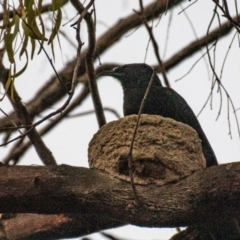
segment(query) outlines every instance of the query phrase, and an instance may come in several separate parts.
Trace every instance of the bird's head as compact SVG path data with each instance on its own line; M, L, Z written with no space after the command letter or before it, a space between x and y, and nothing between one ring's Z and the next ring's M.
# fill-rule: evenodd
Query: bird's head
M145 64L126 64L108 71L104 71L97 76L110 76L115 78L119 80L123 88L123 89L130 88L135 88L137 87L146 89L153 73L153 70L149 65ZM162 86L160 81L157 75L155 74L152 86Z

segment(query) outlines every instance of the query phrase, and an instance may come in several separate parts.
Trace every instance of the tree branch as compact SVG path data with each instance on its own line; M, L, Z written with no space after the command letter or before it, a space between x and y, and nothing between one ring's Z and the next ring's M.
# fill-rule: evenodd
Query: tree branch
M174 67L184 60L188 57L199 51L202 47L204 47L208 44L212 43L216 41L230 33L230 31L235 27L227 21L228 22L223 23L220 27L214 29L206 35L199 39L188 44L183 48L180 50L169 59L164 62L165 67L166 71ZM236 22L239 18L239 16L235 16L234 19ZM160 68L157 68L158 72L161 72Z
M71 2L78 12L79 14L83 14L84 13L83 17L85 20L87 25L88 31L88 49L86 53L85 62L86 71L88 76L89 89L90 89L91 94L96 115L99 127L103 126L106 122L102 105L98 89L96 82L96 78L94 66L94 56L96 41L95 34L96 28L90 13L87 10L90 6L94 4L94 0L90 1L86 9L83 6L79 1L71 0Z
M188 177L175 183L168 184L160 187L154 184L145 186L137 185L138 193L143 200L144 204L140 206L133 204L134 200L131 184L111 177L98 170L72 167L66 165L56 166L0 166L0 212L25 213L62 214L58 216L52 215L36 215L34 224L29 224L37 228L42 225L41 230L37 234L47 234L46 231L54 232L58 236L79 236L105 229L130 224L148 227L162 227L193 226L189 230L197 229L208 233L226 234L226 225L230 225L236 231L228 233L228 238L222 239L230 239L237 230L237 224L240 220L239 202L240 190L240 163L232 163L212 167L196 172ZM26 222L29 216L17 215L13 218L1 220L2 225L10 227L17 223ZM47 226L50 222L49 218L53 220L59 219L58 224L49 229L43 226ZM65 232L60 231L64 226ZM200 239L212 239L208 237ZM11 188L8 187L11 181ZM190 239L185 237L181 239Z
M51 106L61 99L66 93L66 92L59 83L59 82L54 75L39 91L35 94L34 99L30 100L26 106L31 117L33 118L43 111ZM94 53L94 59L95 59L105 52L108 48L114 44L126 33L131 29L136 28L142 24L142 22L138 15L134 13L128 17L118 22L97 40L96 45L96 49ZM168 3L168 10L184 0L160 0L152 3L145 7L145 17L149 20L156 18L165 11ZM64 69L59 73L60 78L67 88L71 89L71 83L72 75L74 68L76 64L76 58L68 63ZM85 63L86 51L81 54L81 65L79 69L79 76L83 76L86 71L85 67ZM11 127L12 125L8 118L5 118L0 120L0 127ZM10 113L8 117L16 123L19 121L14 113Z
M238 183L240 182L240 163L231 163L205 169L197 172L182 180L175 183L165 185L160 187L153 184L144 186L138 185L138 192L145 204L138 209L138 206L132 205L134 198L130 183L112 178L98 170L82 168L72 167L65 165L48 167L30 166L0 166L0 212L25 213L46 213L50 214L61 213L67 213L94 214L99 217L99 221L105 218L111 222L112 215L117 219L121 219L120 225L129 223L141 226L162 227L172 227L199 224L207 221L219 219L225 215L233 217L239 215L239 198L240 188ZM11 188L9 188L9 182L11 182ZM105 203L108 198L108 204Z
M5 89L6 94L8 97L22 125L28 126L24 135L26 134L33 145L38 155L42 162L46 165L56 165L56 162L52 154L52 153L42 140L36 129L32 124L32 120L26 108L22 102L20 97L18 93L13 85L11 86L12 90L12 96L7 86L7 81L11 80L7 78L9 76L5 74L0 77L0 81L3 85ZM3 66L2 62L2 58L1 56L0 67L1 71L4 72L9 71ZM14 83L9 83L12 84Z
M0 235L2 240L4 236L7 240L13 240L20 239L25 240L29 239L40 240L44 239L53 240L67 238L77 237L89 234L89 232L96 231L96 224L94 229L91 222L86 220L87 216L83 218L84 214L45 214L47 215L39 214L1 214L1 224ZM112 225L109 225L109 221L105 221L105 225L103 222L99 225L103 228L99 229L99 231L107 228L111 228L119 226L118 220L114 220L116 222L112 221Z
M34 98L26 106L30 116L33 118L50 106L60 100L66 93L55 77L52 77L39 91ZM229 22L227 22L223 24L222 23L221 27L215 29L206 36L189 44L184 48L174 55L171 58L164 62L165 69L169 70L185 60L185 59L198 51L207 44L217 40L229 33L233 27ZM107 48L119 40L119 38L123 35L130 29L139 26L136 24L141 24L141 21L137 15L133 14L127 18L118 22L102 36L99 39L96 44L96 49L95 58L99 54L104 52ZM63 82L71 88L71 83L72 73L75 66L75 60L69 62L63 70L59 74ZM19 120L14 113L10 113L9 117L5 117L0 120L0 124L1 128L0 132L6 131L6 128L12 128L12 123L9 119L13 120L17 125ZM145 13L147 18L153 17L157 17L159 13L165 9L165 4L161 5L160 3L155 6L155 11L153 16L153 4L151 4L145 8ZM81 76L81 82L85 82L87 79L85 74L85 67L82 63L79 69L79 76ZM113 66L117 66L117 64L106 64L107 69ZM86 51L82 55L82 59L86 55ZM232 18L237 22L238 17ZM105 65L99 67L104 69ZM160 72L159 68L155 69ZM173 5L169 5L169 7L173 7Z

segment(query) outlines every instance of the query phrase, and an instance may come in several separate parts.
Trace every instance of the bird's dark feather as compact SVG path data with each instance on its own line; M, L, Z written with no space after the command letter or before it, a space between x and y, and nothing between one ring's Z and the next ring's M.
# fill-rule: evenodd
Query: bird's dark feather
M199 136L202 141L202 146L203 152L207 162L207 167L217 165L217 160L210 144L206 136L203 131L199 122L192 110L184 99L176 92L170 88L166 88L162 86L160 80L156 74L153 83L151 87L148 95L146 99L142 113L148 114L159 115L170 118L188 125L195 129ZM124 97L123 110L125 116L134 114L138 114L139 109L142 101L149 82L153 73L153 69L149 66L145 64L127 64L101 75L106 75L111 76L116 78L120 81L123 88L124 93Z

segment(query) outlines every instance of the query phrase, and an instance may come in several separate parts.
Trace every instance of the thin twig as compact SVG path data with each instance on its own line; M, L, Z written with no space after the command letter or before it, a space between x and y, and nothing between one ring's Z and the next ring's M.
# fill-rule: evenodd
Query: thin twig
M172 69L176 66L182 62L187 58L197 52L203 47L212 42L223 37L229 33L233 29L233 25L229 24L229 22L225 22L221 27L216 28L209 32L208 36L205 36L189 44L185 47L177 51L177 53L172 56L164 62L165 69L168 70ZM54 104L63 97L66 92L59 85L55 77L52 77L35 95L33 99L29 101L26 105L30 115L33 118L41 112ZM96 58L100 54L102 54L106 49L112 45L123 35L130 29L134 27L138 24L139 17L135 14L120 22L119 22L110 29L97 41L96 50ZM69 84L68 81L72 78L72 74L73 70L76 65L76 60L74 60L69 62L63 70L59 74L65 84ZM8 113L9 117L0 119L0 124L1 128L9 127L12 125L8 119L12 119L18 126L19 124L17 117L12 113ZM84 75L85 69L82 62L78 72L78 77L82 75L83 82L87 80ZM148 12L145 11L145 15L147 13L153 17L157 15L151 15L152 11L150 12L152 6L147 8ZM161 72L158 66L154 66L157 72ZM237 20L239 16L235 16L234 19ZM120 63L118 64L112 64L115 66L121 65ZM82 58L86 55L83 51ZM53 115L58 113L59 112L54 112ZM106 64L102 65L103 68Z
M35 126L39 125L46 120L60 113L61 113L61 116L64 116L64 112L63 112L69 104L73 96L73 91L70 96L69 95L65 103L60 108L53 112L52 112L43 118L32 125L25 125L17 127L8 127L7 130L9 129L11 130L19 128L29 128L29 130L28 130L22 134L8 141L1 144L0 143L0 147L3 146L4 146L17 140L22 138L27 135L30 130ZM97 73L102 71L105 70L109 70L118 65L115 64L108 64L100 66L97 70ZM86 94L83 95L83 100L80 96L81 101L78 105L88 96L89 92L89 88L86 88L86 86L83 88L86 90ZM53 123L55 122L55 124L59 123L57 121L53 121ZM84 85L87 81L83 81ZM75 108L69 108L72 110ZM52 125L52 126L53 128L54 124ZM65 110L68 111L68 110L69 109Z
M48 124L46 126L45 125L43 129L39 130L39 135L42 136L49 132L51 130L55 127L56 127L58 123L72 111L77 107L79 107L83 101L89 93L89 89L88 84L85 84L82 90L80 95L74 100L71 103L65 111L64 111L55 118ZM12 147L8 154L3 160L4 163L8 164L10 162L9 161L13 160L15 162L12 164L17 164L18 161L31 145L31 143L29 140L27 143L23 143L20 145L17 144ZM25 134L26 136L26 133L22 134L23 135L18 137L22 137Z
M183 11L185 18L186 16L187 21L189 24L196 39L198 40L199 38L196 31L193 23L191 19L188 15L186 11ZM200 52L203 58L206 68L208 75L209 79L210 77L210 72L207 60L204 56L202 49L200 49ZM181 3L180 5L181 9L183 9Z
M51 152L45 144L38 133L35 127L30 127L28 128L27 129L27 133L26 133L31 142L34 146L37 153L42 162L46 165L57 165L57 164ZM12 97L9 91L5 88L5 90L10 101L16 113L21 120L24 125L27 125L32 126L32 120L25 106L22 104L21 99L16 90L14 86L12 86L13 95ZM6 77L1 79L2 82L4 86L6 86L7 79L7 75ZM4 67L2 64L2 68Z
M158 61L162 75L163 75L163 79L166 86L170 88L170 83L167 77L166 73L165 68L162 62L159 51L159 47L153 33L152 29L153 28L149 26L144 13L144 8L142 2L142 0L139 0L140 10L142 12L138 13L139 12L135 11L140 17L148 32L150 38L152 42L155 55Z
M221 88L224 92L227 97L227 102L228 100L233 110L234 115L237 126L239 138L240 138L240 128L237 114L236 113L236 109L232 100L228 92L220 80L215 70L214 65L212 62L209 50L208 44L206 44L207 54L210 66L214 77L216 82L217 82L219 89L221 86ZM229 135L232 136L231 131L231 127L230 120L229 116L228 117L229 131ZM207 32L207 37L208 35L212 21L213 21L214 15L208 27ZM229 115L229 103L228 105L228 115ZM215 84L214 82L213 86ZM210 88L213 89L213 88L214 87Z
M203 47L205 47L207 43L208 44L212 43L230 33L230 32L233 28L233 27L229 22L225 22L225 23L209 32L207 36L205 35L199 39L187 44L186 46L179 50L179 51L164 62L165 69L167 70L171 69L176 66L183 61L188 57L192 55L198 51ZM238 19L236 15L234 19ZM159 70L157 71L160 72L159 68L155 70Z
M85 111L80 113L72 114L65 117L69 118L72 118L84 116L95 113L95 110L88 110L90 111ZM121 118L120 114L114 109L108 107L104 107L103 109L104 111L108 111L114 114L118 119Z
M128 164L129 174L131 183L135 198L136 203L140 205L141 201L137 193L136 187L134 182L133 173L133 160L132 155L133 147L135 139L139 125L140 119L145 103L147 97L149 93L152 83L154 79L155 74L156 74L154 69L153 72L143 98L140 106L138 114L137 119L136 125L135 125L133 134L129 150L128 159L129 159Z
M224 15L229 21L230 22L234 25L236 30L240 33L240 23L233 19L230 14L228 7L228 4L226 0L223 0L223 3L224 7L221 6L218 2L214 1L216 5L224 14Z
M236 31L230 43L227 51L223 61L220 73L220 81L222 78L223 72L226 61L232 45L236 36L238 35Z
M200 58L198 58L195 62L190 68L187 73L186 73L174 81L176 82L181 80L191 72L194 68L200 61L201 60L202 60L207 53L207 51L201 55ZM210 49L214 47L214 46L213 44L210 48Z
M183 8L182 9L178 14L179 15L183 12L187 11L186 10L197 2L197 0L193 1L195 2L190 3L187 7Z
M95 37L95 25L92 18L90 13L86 10L91 7L94 3L94 0L91 0L88 5L85 9L82 4L78 1L72 0L71 1L72 4L79 13L80 14L84 13L83 17L86 22L88 30L88 48L85 59L85 65L88 76L89 87L91 94L96 115L99 127L103 126L106 122L102 105L98 89L96 82L96 78L94 66L93 64L94 60L96 40Z

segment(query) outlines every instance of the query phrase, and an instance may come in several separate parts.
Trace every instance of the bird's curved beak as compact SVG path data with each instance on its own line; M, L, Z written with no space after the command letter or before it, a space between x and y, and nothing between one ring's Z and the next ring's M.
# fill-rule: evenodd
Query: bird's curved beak
M101 72L97 75L97 78L103 76L112 76L113 74L113 70L109 70Z
M109 76L119 79L122 75L122 74L115 71L116 68L112 69L114 70L109 70L101 72L97 75L97 79L99 77L105 76Z

